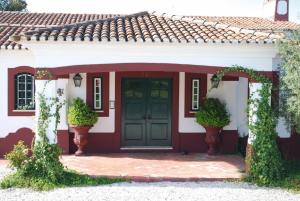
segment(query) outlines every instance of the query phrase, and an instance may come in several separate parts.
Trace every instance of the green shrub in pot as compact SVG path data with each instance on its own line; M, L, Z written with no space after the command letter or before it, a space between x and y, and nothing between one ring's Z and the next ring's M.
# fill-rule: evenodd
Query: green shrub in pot
M89 107L82 99L78 98L74 99L70 107L69 106L68 117L68 123L73 126L92 126L96 123L98 119L97 117L97 113L89 108Z
M70 107L69 106L68 117L68 122L70 125L74 130L75 135L74 136L74 142L78 148L78 149L75 153L76 156L84 155L84 149L88 142L88 134L90 129L97 121L98 120L97 113L89 108L89 107L82 99L78 98L76 98L72 103Z
M230 123L230 117L226 109L226 105L216 98L206 98L204 104L201 108L196 114L196 118L197 122L198 123L204 127L213 127L222 128Z
M220 141L220 137L219 135L222 128L230 123L230 117L226 109L226 105L216 98L206 98L204 104L196 114L196 119L197 123L201 125L205 128L206 132L205 141L208 145L208 155L212 155L216 154L219 148Z

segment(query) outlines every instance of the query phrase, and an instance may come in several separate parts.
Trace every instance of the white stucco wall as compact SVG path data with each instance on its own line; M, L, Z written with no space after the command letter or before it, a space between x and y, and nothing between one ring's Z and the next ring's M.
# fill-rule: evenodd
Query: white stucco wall
M1 121L5 126L0 133L0 137L3 137L10 132L15 132L18 128L25 127L34 129L34 121L33 117L7 117L7 68L27 65L34 67L54 67L71 65L94 64L117 63L169 63L188 64L218 66L228 66L237 64L252 68L261 71L271 71L275 69L273 60L276 56L276 51L274 45L234 44L187 44L151 43L123 43L109 42L105 43L93 42L55 42L49 43L33 41L25 44L32 51L6 50L0 50L0 71L1 75L0 84L1 91L5 93L5 98L0 98L0 113ZM243 90L248 84L241 81L225 81L220 83L220 87L210 92L209 96L219 98L225 102L231 116L231 123L223 129L227 130L243 129L246 133L247 129L241 120L245 117L245 96L247 93ZM179 102L179 132L197 133L206 131L200 126L196 123L194 118L184 118L184 73L180 73ZM99 117L98 123L92 128L91 132L95 132L113 133L114 129L115 109L109 109L109 117ZM86 74L82 73L83 80L81 88L75 88L73 81L73 74L71 74L66 86L66 91L69 100L78 97L86 100ZM115 72L110 72L110 100L115 101ZM67 83L58 80L57 87ZM65 129L68 125L62 124L60 128ZM210 87L210 80L208 77L208 90Z
M223 129L226 130L237 130L237 125L238 117L244 115L245 111L238 109L238 99L237 97L238 83L237 81L221 81L219 87L216 89L209 90L211 86L210 79L212 75L209 74L207 80L207 96L219 99L226 104L226 108L230 115L230 124ZM204 128L196 123L196 119L193 117L184 117L185 93L184 91L185 85L185 72L180 72L179 95L179 132L184 133L194 133L205 132Z
M252 68L261 71L272 71L273 68L272 61L276 54L275 46L271 44L207 44L163 43L117 42L82 42L78 41L68 42L62 42L58 41L54 42L43 42L24 42L24 44L34 51L36 61L35 66L54 67L70 65L91 64L120 63L167 63L190 64L202 65L221 66L229 66L237 64Z
M34 121L34 117L28 116L19 117L15 116L8 116L8 68L14 68L18 66L34 66L35 62L33 54L31 51L13 50L0 50L0 89L1 93L0 104L0 121L2 126L0 133L0 137L4 137L10 133L15 132L20 128L26 127L34 130L35 126Z
M92 133L114 133L115 128L115 124L114 122L115 118L115 114L114 109L109 109L109 116L107 117L98 117L98 122L94 125L90 131ZM78 97L86 101L86 86L87 84L86 73L81 73L82 79L83 77L82 82L80 87L75 87L73 80L74 74L70 74L69 79L69 83L68 88L69 92L68 101L69 105L72 101L72 100ZM114 101L115 99L115 72L110 72L109 75L109 100Z

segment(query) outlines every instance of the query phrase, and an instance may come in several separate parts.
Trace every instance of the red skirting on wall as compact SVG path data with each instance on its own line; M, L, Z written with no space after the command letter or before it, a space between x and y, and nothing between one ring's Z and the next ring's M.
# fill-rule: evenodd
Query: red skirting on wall
M181 151L194 152L198 152L203 153L207 151L208 147L206 143L205 142L205 133L181 133L180 136L180 147ZM231 153L235 153L237 152L238 138L238 134L236 130L225 130L221 132L221 136L220 153L227 154Z
M6 137L2 138L0 138L0 158L5 156L4 155L6 154L13 150L14 145L18 143L20 141L24 141L24 144L31 148L35 133L31 129L27 128L20 128L14 133L9 133ZM61 148L62 148L63 152L63 154L69 154L70 152L69 138L69 134L67 130L58 130L58 143Z
M277 140L278 147L281 153L283 158L286 160L300 160L300 134L299 134L293 133L290 138L282 138L278 137ZM247 136L243 138L239 138L241 139L240 141L243 145L243 149L246 149L245 145L247 141L248 137L249 136ZM241 150L242 152L246 150Z
M299 134L293 133L290 138L277 138L278 146L282 154L284 159L291 160L300 160L300 134Z
M31 147L34 135L33 131L31 129L27 128L20 128L14 133L9 133L6 137L2 138L0 138L0 157L2 157L6 154L13 150L14 145L18 143L18 141L24 141L24 144L28 146L29 147Z

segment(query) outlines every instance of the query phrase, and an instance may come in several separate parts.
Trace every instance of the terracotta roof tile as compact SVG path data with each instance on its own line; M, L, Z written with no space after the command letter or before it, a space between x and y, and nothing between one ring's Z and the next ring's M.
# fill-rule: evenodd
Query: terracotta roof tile
M300 25L292 22L274 22L264 18L248 17L219 17L197 16L174 16L161 15L154 13L143 12L131 15L118 15L110 14L106 15L96 14L74 14L52 13L35 13L13 12L0 12L0 48L22 48L22 45L9 41L9 36L19 35L28 39L37 40L98 41L117 41L170 42L193 43L209 42L220 43L271 43L283 36L283 31L296 29L300 28Z

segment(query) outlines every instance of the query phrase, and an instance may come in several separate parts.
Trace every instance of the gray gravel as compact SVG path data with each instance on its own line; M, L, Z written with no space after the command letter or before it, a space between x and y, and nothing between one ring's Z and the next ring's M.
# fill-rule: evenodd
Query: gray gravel
M203 200L222 201L233 201L237 200L248 201L300 201L300 194L294 194L281 189L263 188L245 183L212 182L168 182L146 183L139 183L134 182L130 183L120 183L111 185L92 187L78 187L59 189L47 192L37 192L27 189L10 189L0 190L0 200L11 201L61 201L77 200L88 201L94 201L101 200L106 201L110 200L115 201L138 201L149 200L153 201L170 200L175 201L179 200L186 201L199 201ZM2 177L9 172L6 168L0 166L0 177Z

